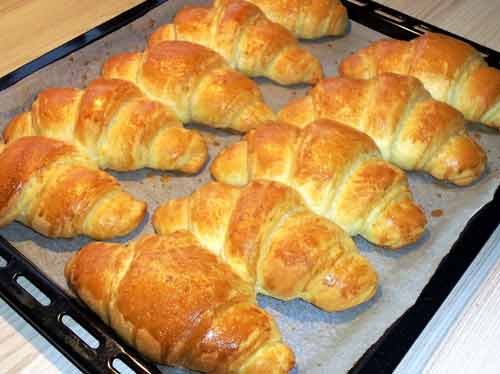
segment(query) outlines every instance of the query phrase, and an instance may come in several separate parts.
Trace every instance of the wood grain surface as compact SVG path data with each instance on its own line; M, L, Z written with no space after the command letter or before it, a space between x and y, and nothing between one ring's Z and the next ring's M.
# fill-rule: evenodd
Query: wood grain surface
M143 0L0 0L0 46L2 54L0 61L0 77L34 59L96 26L101 24L128 9L144 1Z
M120 13L142 1L140 0L0 0L0 50L2 58L0 60L0 77L7 73ZM379 2L500 51L500 0L379 0ZM0 299L0 373L77 373L77 369L8 306ZM481 287L487 290L479 295L494 295L491 282L498 283L498 275L492 274ZM495 305L487 310L494 314L500 307L500 300L490 297L489 302ZM487 373L482 371L476 367L475 372ZM495 272L500 273L500 267L496 267ZM433 367L437 367L438 363L434 360ZM500 356L495 357L500 363Z
M496 50L500 50L500 25L499 21L500 13L500 0L386 0L376 0L380 3L459 35L460 35Z

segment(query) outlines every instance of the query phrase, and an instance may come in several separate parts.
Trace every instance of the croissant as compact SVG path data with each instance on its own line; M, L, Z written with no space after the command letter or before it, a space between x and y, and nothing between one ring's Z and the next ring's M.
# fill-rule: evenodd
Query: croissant
M203 245L223 260L244 280L256 286L259 292L284 300L301 298L327 311L337 311L347 309L369 300L377 290L377 274L367 259L360 255L352 239L333 223L311 212L296 191L278 182L266 181L254 181L243 189L215 182L207 183L188 197L169 201L158 208L153 215L153 225L159 234L166 235L179 230L191 231Z
M71 237L82 234L98 239L107 239L128 234L143 221L146 211L146 204L133 198L130 194L123 191L115 178L98 169L97 165L71 145L60 141L38 136L27 136L7 144L0 154L0 226L4 226L16 220L49 237Z
M134 84L123 80L97 78L84 90L72 88L49 88L39 93L30 111L22 113L14 118L5 129L3 135L7 142L25 136L38 135L50 137L73 144L81 151L87 153L100 167L121 171L129 171L146 167L165 170L178 170L189 173L196 173L201 169L208 157L207 145L201 136L196 131L184 129L173 113L163 104L147 99Z
M471 46L461 41L445 35L434 33L427 33L409 42L396 40L382 40L374 42L366 48L361 49L341 62L340 71L342 75L358 78L370 78L383 72L391 72L408 75L418 78L435 99L448 103L463 113L467 120L479 122L492 127L500 128L500 71L487 65L480 53Z
M413 243L421 237L426 224L425 215L412 199L407 180L403 171L383 160L378 149L373 141L363 133L342 124L327 120L318 120L301 129L284 123L268 123L248 133L242 141L235 143L224 150L215 158L211 166L211 172L216 180L233 185L242 186L255 179L264 179L278 181L296 189L302 196L310 209L316 213L333 221L353 236L359 234L376 245L394 249Z
M486 166L487 158L481 147L468 135L463 116L449 105L433 100L417 79L411 77L386 73L369 80L364 80L341 77L325 79L312 89L306 97L294 100L282 109L278 116L280 120L302 127L315 119L326 118L341 122L369 135L375 142L381 151L383 158L406 170L421 170L429 173L436 178L460 185L467 185L480 177Z
M251 285L243 281L226 265L199 244L192 235L186 232L179 232L167 237L147 235L125 246L117 243L92 243L84 247L66 263L65 276L70 287L103 321L117 331L120 336L148 358L158 363L178 366L205 372L230 373L267 373L286 374L294 367L294 353L282 342L279 330L271 316L255 305L255 291Z
M103 66L102 73L103 77L124 79L135 83L149 96L167 105L183 123L193 121L216 128L229 128L243 133L259 125L263 121L275 118L273 112L265 104L260 90L255 82L230 68L224 58L214 51L197 44L179 41L163 41L152 46L143 53L123 53L110 58Z
M219 52L232 67L252 77L263 76L284 85L300 83L316 83L323 75L323 71L320 61L300 46L292 33L282 26L269 20L258 7L246 1L240 0L229 0L212 7L186 7L177 14L172 24L165 25L154 32L149 41L149 47L165 40L182 40L200 44Z
M339 0L247 0L259 7L272 21L281 24L293 33L297 38L312 39L333 35L340 35L345 33L348 23L348 17L346 9ZM228 0L215 0L216 4L224 2Z

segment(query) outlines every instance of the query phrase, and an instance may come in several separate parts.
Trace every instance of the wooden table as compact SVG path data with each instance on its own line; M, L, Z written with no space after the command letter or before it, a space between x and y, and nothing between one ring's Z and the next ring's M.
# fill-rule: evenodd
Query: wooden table
M2 54L0 61L0 77L24 64L137 4L142 0L0 0L0 47ZM489 271L480 278L477 290L470 296L470 300L457 315L458 327L442 341L426 365L415 365L415 360L428 360L413 349L398 372L407 374L419 367L418 372L435 373L451 372L462 373L463 368L472 373L500 373L500 355L498 351L500 340L498 310L500 306L500 293L497 286L500 279L500 261L490 265ZM438 2L433 0L379 0L379 2L500 51L500 0L442 0ZM0 299L0 372L25 373L77 373L76 368L8 306ZM496 231L497 242L486 250L500 253L500 230ZM451 309L460 298L460 294L454 293L447 304ZM483 359L470 360L467 351L468 347L472 347L475 356ZM468 366L461 365L461 360L465 360Z

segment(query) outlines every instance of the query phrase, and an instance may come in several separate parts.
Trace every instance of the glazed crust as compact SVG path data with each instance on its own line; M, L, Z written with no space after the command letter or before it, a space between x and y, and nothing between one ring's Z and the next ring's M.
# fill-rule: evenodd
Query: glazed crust
M300 46L292 33L282 26L269 20L258 7L244 0L226 0L211 8L187 6L178 13L171 24L164 25L154 32L149 40L150 47L162 41L169 40L181 40L200 44L219 52L232 67L251 77L263 76L281 84L316 83L323 75L323 71L320 61Z
M220 54L198 44L180 41L164 41L152 45L142 53L123 53L110 58L105 63L102 70L103 77L125 79L137 84L147 95L161 102L171 109L183 123L196 122L212 127L227 128L242 132L258 126L263 121L274 118L274 114L265 104L257 84L250 79L232 69Z
M348 23L348 17L346 9L339 0L247 0L258 6L266 15L269 19L282 25L292 32L297 38L314 39L325 36L340 35L345 33ZM216 3L226 1L228 0L216 0Z
M202 246L192 235L186 232L178 232L169 236L146 235L126 246L113 243L92 243L81 249L66 265L65 276L71 289L106 323L116 330L126 341L155 362L207 372L228 373L260 373L252 369L263 365L274 373L286 374L294 367L294 356L291 350L282 343L279 331L271 316L255 305L254 288L236 275L230 268Z
M97 239L107 239L128 234L143 221L146 211L146 204L135 199L130 195L123 191L115 178L99 170L93 162L69 144L43 137L25 137L8 144L0 154L0 225L6 225L16 220L49 237L71 237L82 234Z
M291 188L277 182L259 180L249 183L244 189L216 182L211 182L203 186L188 197L172 200L159 207L154 214L152 223L159 234L166 235L179 230L191 231L202 244L225 262L246 281L256 285L258 291L283 300L302 298L327 311L345 310L369 300L377 290L377 275L371 264L360 254L351 238L336 225L330 221L315 214L307 208L299 194Z
M353 54L342 61L339 71L342 75L357 78L371 78L381 73L388 72L409 75L418 78L435 99L447 103L463 113L466 119L471 121L480 122L488 126L500 128L500 71L488 66L478 51L468 44L445 35L434 33L427 33L409 42L393 40L379 40Z
M482 175L487 163L487 155L467 132L463 115L449 105L432 99L417 78L390 73L383 73L369 80L344 77L328 78L322 81L311 90L306 97L295 99L285 106L278 115L280 120L302 128L315 119L331 119L352 127L370 136L375 142L381 151L383 158L406 170L419 170L427 172L436 178L459 185L466 185L472 183Z
M249 181L260 179L275 180L292 187L300 193L309 207L316 213L334 221L351 235L359 234L375 244L390 248L398 248L415 242L423 233L426 223L423 211L413 201L406 177L403 171L383 160L374 142L366 135L345 125L328 120L317 120L301 130L291 125L275 122L266 124L248 133L243 140L228 147L215 158L211 166L212 174L217 181L234 185L243 185ZM284 152L275 152L278 148Z
M40 92L32 106L31 111L22 113L14 118L5 129L3 135L6 141L10 142L24 136L46 136L75 145L80 151L85 152L103 169L107 168L120 171L130 171L146 167L164 170L178 170L188 173L196 173L203 167L208 157L207 145L199 133L195 131L184 129L174 113L163 104L146 98L134 84L124 80L97 78L85 90L70 88L50 88Z

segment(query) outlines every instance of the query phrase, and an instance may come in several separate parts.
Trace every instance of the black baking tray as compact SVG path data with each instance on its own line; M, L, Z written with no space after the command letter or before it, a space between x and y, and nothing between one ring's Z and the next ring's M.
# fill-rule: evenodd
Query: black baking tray
M138 373L159 373L159 369L126 344L94 314L77 300L69 296L49 279L30 261L0 236L0 256L4 261L0 268L0 297L4 300L80 369L87 373L119 373L113 364L117 358ZM469 222L413 306L388 328L384 335L363 355L351 370L350 374L375 374L388 373L394 370L489 238L500 222L500 189L496 190L493 200L482 208ZM364 0L342 0L348 11L350 19L393 38L409 40L427 31L439 32L467 42L481 52L490 66L500 68L500 53L372 1ZM5 89L47 65L52 63L126 25L168 0L147 0L142 3L12 72L0 78L0 90ZM99 346L94 350L62 323L63 316L70 316L99 341ZM21 276L25 277L50 299L50 305L42 305L29 294L17 281Z

